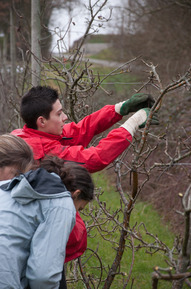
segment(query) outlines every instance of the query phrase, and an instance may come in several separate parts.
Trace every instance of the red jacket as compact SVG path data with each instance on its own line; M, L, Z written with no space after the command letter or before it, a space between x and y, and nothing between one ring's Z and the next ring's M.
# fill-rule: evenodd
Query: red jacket
M16 129L11 133L24 139L33 149L35 159L41 159L48 154L53 154L63 159L79 162L85 166L91 173L96 172L101 170L116 159L129 145L132 139L132 137L128 131L121 127L113 130L108 134L106 138L101 139L97 146L86 148L94 136L106 130L122 118L119 114L116 113L114 105L107 105L100 110L91 114L83 119L77 124L73 122L64 125L63 131L62 135L59 136L42 132L34 129L27 128L26 124L22 129ZM66 258L65 262L69 261L78 257L85 251L87 244L87 235L85 226L79 214L77 212L76 219L76 224L71 234L70 235L66 250Z

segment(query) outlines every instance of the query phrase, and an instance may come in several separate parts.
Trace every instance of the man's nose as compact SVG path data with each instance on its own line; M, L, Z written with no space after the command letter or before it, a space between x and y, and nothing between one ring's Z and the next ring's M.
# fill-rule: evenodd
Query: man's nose
M68 119L67 115L63 113L62 121L64 122Z

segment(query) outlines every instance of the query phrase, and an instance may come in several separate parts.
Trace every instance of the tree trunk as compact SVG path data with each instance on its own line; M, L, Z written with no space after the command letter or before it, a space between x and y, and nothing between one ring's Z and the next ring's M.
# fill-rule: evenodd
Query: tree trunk
M7 36L8 35L4 34L3 41L3 64L6 64L7 58Z
M191 249L191 228L190 215L190 211L186 211L188 212L185 212L185 234L182 249L181 255L179 256L178 265L178 273L185 273L187 272L190 261ZM173 281L172 285L172 289L181 289L183 288L184 280L182 279L180 280Z
M14 12L12 6L10 9L10 51L11 69L11 88L14 94L15 87L16 73L16 49L15 34L14 17Z
M41 57L40 38L41 32L40 13L40 0L32 0L31 3L31 54L31 63L32 77L31 81L33 86L36 86L40 84L41 64Z

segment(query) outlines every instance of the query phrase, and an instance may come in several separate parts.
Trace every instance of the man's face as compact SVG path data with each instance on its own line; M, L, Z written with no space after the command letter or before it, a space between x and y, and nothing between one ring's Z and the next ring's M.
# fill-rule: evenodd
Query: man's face
M62 106L59 100L57 100L53 105L53 106L48 119L42 118L43 122L44 122L42 127L40 126L38 126L38 130L51 134L57 135L61 135L63 130L63 125L64 127L65 122L68 118L67 117L64 113L62 109Z

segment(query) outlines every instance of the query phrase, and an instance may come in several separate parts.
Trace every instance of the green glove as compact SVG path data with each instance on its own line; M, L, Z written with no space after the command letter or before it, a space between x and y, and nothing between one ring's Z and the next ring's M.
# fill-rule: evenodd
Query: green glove
M152 107L155 102L153 98L150 94L138 93L136 94L135 94L129 99L123 103L120 109L120 113L122 116L126 115L131 112L135 112L143 108L149 107L150 108Z
M145 108L143 109L146 113L146 119L143 123L139 125L139 128L144 128L148 119L148 117L150 113L150 108ZM153 125L159 125L159 120L156 112L155 112L152 117L151 122L150 124Z

